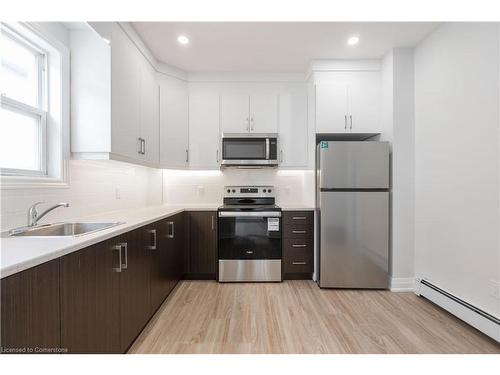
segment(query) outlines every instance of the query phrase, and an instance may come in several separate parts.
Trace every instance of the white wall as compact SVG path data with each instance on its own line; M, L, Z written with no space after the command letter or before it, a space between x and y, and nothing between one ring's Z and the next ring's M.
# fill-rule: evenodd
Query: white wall
M382 95L381 112L382 133L380 139L391 142L391 162L392 174L391 213L392 223L391 246L391 290L412 290L414 282L414 88L413 49L392 49L383 57L381 64L381 91Z
M1 189L1 214L0 231L2 231L27 224L27 211L30 205L36 202L42 201L48 204L40 206L40 211L52 204L63 202L71 203L69 208L58 208L43 218L41 222L51 222L72 219L109 211L142 207L149 205L157 205L162 203L162 174L161 170L123 163L107 161L81 161L75 160L69 162L69 188L63 188Z
M444 289L495 316L500 318L500 301L491 295L490 280L500 280L499 240L499 26L495 23L454 23L442 25L417 46L415 53L415 226L416 276L427 279Z
M393 249L392 266L392 276L394 281L407 279L411 285L414 274L414 147L414 135L415 131L414 114L414 62L413 49L393 49L393 123L392 172L392 218L393 226L392 245Z
M223 187L227 185L274 185L277 196L277 204L284 206L299 206L306 205L314 208L314 171L308 170L245 169L227 169L223 171L211 170L204 171L182 170L163 170L163 199L165 204L208 204L221 205L223 198Z

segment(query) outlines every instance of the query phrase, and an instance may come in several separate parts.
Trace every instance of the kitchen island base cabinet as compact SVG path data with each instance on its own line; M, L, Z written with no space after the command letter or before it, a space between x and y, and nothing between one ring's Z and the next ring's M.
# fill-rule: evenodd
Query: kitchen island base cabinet
M215 280L217 275L217 211L193 211L188 213L189 249L188 253L186 278L191 279L204 279Z
M64 353L65 349L61 345L60 336L59 258L5 278L0 280L1 288L1 340L0 345L3 353Z

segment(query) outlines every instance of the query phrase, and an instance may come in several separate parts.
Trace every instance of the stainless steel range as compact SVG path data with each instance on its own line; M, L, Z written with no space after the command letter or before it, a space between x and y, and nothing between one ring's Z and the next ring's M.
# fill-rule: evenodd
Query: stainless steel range
M281 208L275 205L275 194L273 186L225 186L224 192L223 206L218 209L218 251L219 267L218 278L220 282L282 282L281 262L282 256L281 240L282 236Z

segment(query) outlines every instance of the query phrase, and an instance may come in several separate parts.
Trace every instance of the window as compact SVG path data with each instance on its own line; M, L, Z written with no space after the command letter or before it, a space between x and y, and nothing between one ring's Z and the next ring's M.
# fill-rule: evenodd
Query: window
M1 22L0 49L0 102L0 175L1 188L67 186L66 161L69 157L69 49L67 45L68 33L61 23L35 23Z
M46 84L46 52L26 38L2 24L0 47L2 52L1 65L1 114L0 137L0 166L3 174L16 173L46 175L46 121L47 115L45 102Z

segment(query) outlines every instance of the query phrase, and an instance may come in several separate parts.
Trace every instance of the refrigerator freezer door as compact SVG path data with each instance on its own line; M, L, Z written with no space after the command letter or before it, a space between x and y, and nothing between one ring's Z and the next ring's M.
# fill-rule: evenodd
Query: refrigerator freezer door
M374 288L381 289L388 288L389 232L389 192L321 192L320 197L320 287L349 288Z
M319 178L319 187L322 189L387 189L389 186L389 146L388 142L327 142L323 141L318 144Z

